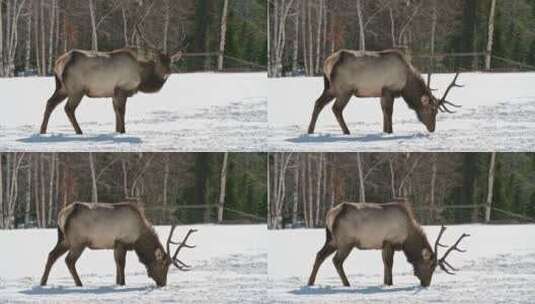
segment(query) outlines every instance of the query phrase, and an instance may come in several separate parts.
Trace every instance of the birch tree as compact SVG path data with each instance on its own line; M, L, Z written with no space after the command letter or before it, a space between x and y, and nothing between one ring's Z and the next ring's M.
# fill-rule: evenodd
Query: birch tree
M223 66L224 56L226 38L227 26L228 12L229 0L224 0L224 2L221 16L220 35L219 51L218 58L218 70L221 71L223 70Z

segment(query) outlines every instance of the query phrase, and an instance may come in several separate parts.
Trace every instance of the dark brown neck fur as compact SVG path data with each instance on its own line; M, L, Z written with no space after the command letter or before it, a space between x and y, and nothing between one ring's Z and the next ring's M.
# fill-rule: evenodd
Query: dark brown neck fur
M155 232L151 229L145 229L144 231L137 241L133 245L132 247L136 253L141 263L147 266L151 263L156 259L155 252L157 248L160 248L164 253L165 251L160 242Z
M422 251L425 247L431 252L433 252L425 234L421 228L422 227L414 227L410 229L408 238L402 246L402 249L409 263L414 264L422 259Z

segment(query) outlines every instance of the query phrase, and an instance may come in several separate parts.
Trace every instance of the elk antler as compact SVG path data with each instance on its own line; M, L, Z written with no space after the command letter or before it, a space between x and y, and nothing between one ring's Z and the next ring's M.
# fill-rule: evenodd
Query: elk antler
M175 53L169 56L169 57L171 61L171 62L175 62L179 61L183 54L183 52L184 51L180 50Z
M448 247L440 243L440 240L446 228L443 224L439 233L439 234L435 243L435 262L439 265L442 270L451 275L455 274L449 270L455 271L459 271L452 266L446 261L446 257L454 250L462 253L466 252L466 250L461 250L458 246L462 239L471 235L463 233L455 243L450 247L446 251L442 257L438 260L438 247Z
M444 94L441 99L440 99L438 104L439 108L439 110L443 112L454 113L454 111L452 111L446 107L446 105L450 105L457 108L461 107L462 106L453 103L446 100L446 98L450 91L453 87L463 87L463 86L456 83L456 81L459 75L458 71L450 84L447 88Z
M192 233L197 232L197 230L195 229L190 229L182 241L183 242L173 242L172 240L172 236L174 231L177 225L173 225L171 228L167 242L166 246L167 248L167 253L169 257L170 257L173 264L180 270L185 271L189 271L191 267L191 266L186 264L177 258L179 251L183 248L195 248L195 246L186 244L187 240ZM175 245L179 245L178 246L174 254L171 256L170 246L171 244Z

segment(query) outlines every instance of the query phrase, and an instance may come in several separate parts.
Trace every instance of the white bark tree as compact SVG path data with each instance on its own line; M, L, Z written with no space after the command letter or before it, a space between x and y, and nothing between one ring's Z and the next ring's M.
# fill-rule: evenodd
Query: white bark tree
M488 179L488 184L487 195L485 211L485 221L486 223L490 222L491 217L491 213L493 198L494 182L495 170L496 156L496 152L492 152L489 166Z
M224 56L225 47L226 39L227 26L228 16L228 12L229 0L224 0L224 2L221 16L220 33L219 53L218 58L218 70L221 71L223 70Z
M488 23L488 36L486 49L485 62L485 66L486 70L490 70L491 66L492 52L493 45L494 27L495 14L496 4L496 0L492 0Z

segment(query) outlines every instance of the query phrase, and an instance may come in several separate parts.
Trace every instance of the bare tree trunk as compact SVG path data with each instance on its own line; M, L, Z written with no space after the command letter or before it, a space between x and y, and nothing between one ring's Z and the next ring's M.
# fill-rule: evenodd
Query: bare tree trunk
M496 152L492 152L490 161L488 177L488 187L485 212L485 222L489 224L491 217L491 213L493 196L494 184L495 169L496 157Z
M295 25L294 34L293 44L292 63L292 71L294 75L296 75L298 67L299 42L299 19L300 21L299 7L296 7L296 11L294 21L294 27ZM296 5L300 5L301 2L297 2Z
M392 48L395 48L396 46L395 29L395 22L393 14L392 9L393 8L389 7L389 15L390 19L391 27L390 26L391 32Z
M223 223L224 208L226 193L227 172L228 162L228 152L225 152L223 156L223 161L221 169L220 178L220 190L218 204L218 223Z
M307 49L307 45L306 24L306 13L305 15L307 4L308 6L308 2L300 2L303 8L299 11L302 15L300 19L301 21L301 36L303 48L302 49L302 53L304 66L305 74L309 76L309 66Z
M313 185L312 168L312 156L309 154L307 154L307 163L308 161L307 167L308 187L308 201L309 221L310 227L314 227L314 219L313 215L314 210L313 207L314 203L313 198L313 188L312 183Z
M299 168L299 164L297 163L294 170L294 189L293 193L294 193L293 197L292 216L292 227L296 227L298 219L298 213L299 193L299 173L300 175Z
M221 71L223 70L224 56L226 37L227 22L228 16L228 10L229 0L224 0L223 8L221 16L220 35L219 53L218 58L218 70Z
M366 50L365 41L365 33L364 22L362 12L361 4L361 0L356 0L357 2L357 11L359 26L359 48L362 52Z
M32 18L33 14L31 12L31 6L33 2L29 2L28 6L28 10L29 12L26 19L26 27L25 48L25 71L27 71L30 69L31 51L31 40ZM1 21L1 16L0 19Z
M40 39L41 47L41 59L42 71L41 75L46 75L47 68L46 55L46 50L45 46L46 42L45 29L46 25L45 21L44 8L44 1L41 1L40 6L40 17L41 23L40 27L41 31L41 41Z
M489 14L488 31L488 37L486 50L485 61L485 66L486 70L490 70L491 66L492 50L493 45L494 27L495 14L496 0L492 0L491 5L491 9Z
M121 160L121 164L123 175L123 193L125 198L127 198L129 196L128 189L128 175L126 162L124 158L122 159Z
M41 60L40 54L39 33L39 26L40 20L39 9L41 5L41 1L37 2L40 5L35 5L34 8L35 19L34 26L34 42L35 54L37 69L38 74L42 76L43 74Z
M56 153L52 153L51 156L51 160L49 170L50 174L49 187L49 200L47 224L49 227L52 223L52 213L54 201L54 184L56 164Z
M396 198L396 194L395 179L395 173L393 165L393 161L391 157L389 160L389 165L391 180L391 185L392 197L393 199Z
M31 203L32 181L32 167L33 165L30 158L27 162L28 163L27 172L26 197L25 206L24 221L25 227L29 227L28 226L30 222Z
M89 158L89 164L91 176L92 184L92 202L98 202L98 192L96 174L95 163L94 156L92 152L89 152L88 156Z
M303 216L305 224L305 227L310 227L310 225L308 217L308 203L306 193L306 157L305 159L306 154L300 154L300 164L299 169L301 176L300 181L301 179L300 187L301 185L301 195L303 206L302 208L303 212Z
M316 191L316 198L315 219L315 226L319 226L319 221L321 205L321 184L323 177L322 178L323 171L322 173L323 166L323 162L324 154L320 152L320 157L317 168L317 172Z
M430 199L430 203L431 213L430 211L431 219L431 223L434 224L436 218L435 216L436 212L435 207L435 195L437 168L437 163L436 154L432 156L432 163L431 184Z
M48 74L52 74L52 69L54 53L54 35L56 16L55 17L56 11L56 0L51 0L50 15L50 19L49 40L49 44L48 71L47 69Z
M323 19L323 2L322 0L318 0L319 7L319 11L317 17L318 22L317 27L316 53L315 72L317 75L320 71L320 57L321 43L321 39L323 24L322 25Z
M127 20L126 11L124 6L121 6L121 10L123 25L123 34L124 46L127 47L129 46L128 33L128 27ZM167 36L167 33L166 34Z
M4 31L3 26L3 22L0 22L0 76L5 76L4 74L5 70L4 63L5 56L4 55L4 39L3 35ZM3 13L3 6L4 5L0 5L0 21L2 21L4 20Z
M40 157L40 170L39 174L40 182L41 197L40 201L41 205L41 224L43 228L46 227L47 212L46 207L46 196L44 167L45 161L45 154L41 152Z
M312 1L307 1L308 5L307 9L308 29L308 40L309 48L308 46L309 64L309 69L308 73L309 77L314 75L314 70L313 49L313 32L312 11L312 7L310 3Z
M170 167L169 169L170 156L167 152L165 155L164 166L163 187L162 195L163 199L163 221L167 221L168 211L168 185L169 175Z
M92 50L94 51L98 51L98 37L96 24L96 20L95 5L94 0L89 0L88 2L90 14L91 27L92 31L91 33L92 35Z
M433 72L434 66L434 61L435 45L436 27L437 21L436 0L433 0L432 24L431 29L431 34L430 51L431 53L429 70L427 74L427 86L430 87L431 83L431 76Z
M366 202L365 188L363 172L362 167L361 157L360 152L357 152L357 166L359 178L359 201L362 202Z
M39 197L39 154L35 153L37 154L32 155L34 156L34 187L34 197L36 217L37 226L41 228L43 227L41 217L42 219L41 213Z

